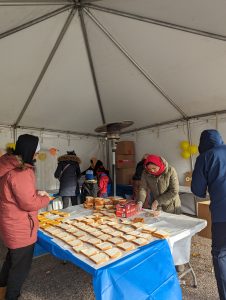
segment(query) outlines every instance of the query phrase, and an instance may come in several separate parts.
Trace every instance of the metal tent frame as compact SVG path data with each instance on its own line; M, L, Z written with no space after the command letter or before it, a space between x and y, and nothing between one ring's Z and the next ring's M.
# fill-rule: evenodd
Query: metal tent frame
M14 28L0 34L0 39L4 38L17 32L53 17L66 11L69 11L70 13L41 71L24 105L19 114L15 123L11 125L15 131L18 128L25 128L30 129L32 127L20 126L20 122L29 106L32 101L33 97L46 73L58 48L62 41L77 11L79 16L88 59L91 73L95 89L101 119L103 124L107 122L103 107L94 65L86 27L84 20L84 14L105 34L115 47L117 47L128 60L164 98L181 116L181 118L159 123L152 124L142 127L122 132L121 134L127 134L168 124L180 122L185 122L187 126L187 133L189 141L191 142L190 123L189 121L196 118L202 118L207 116L225 114L226 110L216 111L203 114L188 116L181 108L153 79L150 74L139 65L133 57L117 40L92 13L89 9L97 10L127 18L133 19L148 23L170 28L181 31L189 32L189 33L223 41L226 41L226 36L213 33L171 23L138 15L97 5L100 0L30 0L13 0L15 1L0 0L0 6L39 6L44 5L49 6L54 5L59 5L59 8ZM56 130L45 128L36 128L35 126L34 130L44 130L52 132L59 132L80 135L84 135L100 137L101 136L88 132L84 132L68 131ZM193 166L191 160L191 168Z

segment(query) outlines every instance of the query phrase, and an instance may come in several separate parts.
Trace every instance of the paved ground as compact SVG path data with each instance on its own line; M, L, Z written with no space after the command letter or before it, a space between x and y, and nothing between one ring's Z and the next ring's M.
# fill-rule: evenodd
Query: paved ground
M65 265L60 261L50 255L46 255L33 260L32 269L29 276L24 285L21 300L94 300L95 298L93 293L91 276L79 268L69 263ZM191 287L192 279L190 275L187 275L185 279L186 283L186 286L182 285L183 295L183 300L216 300L218 299L215 279L212 270L212 265L210 253L210 241L211 240L196 236L193 239L191 254L191 262L197 275L198 287L196 288ZM0 262L1 264L5 253L5 248L0 244Z

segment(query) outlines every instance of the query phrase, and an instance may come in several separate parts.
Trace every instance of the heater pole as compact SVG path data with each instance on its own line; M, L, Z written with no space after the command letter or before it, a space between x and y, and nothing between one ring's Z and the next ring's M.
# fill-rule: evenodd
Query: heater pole
M116 164L115 160L116 144L116 140L114 139L112 139L112 169L113 185L113 195L115 198L116 194L116 167L115 163Z

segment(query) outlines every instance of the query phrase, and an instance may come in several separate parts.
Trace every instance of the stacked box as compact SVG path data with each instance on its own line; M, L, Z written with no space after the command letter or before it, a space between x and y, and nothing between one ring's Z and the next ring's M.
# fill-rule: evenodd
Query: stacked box
M127 218L132 216L136 214L138 210L137 209L137 205L135 201L127 201L126 203L122 204L117 204L116 207L116 216L118 217Z
M197 212L198 218L203 219L207 221L207 227L206 227L201 231L197 234L203 237L209 238L210 239L212 238L211 229L211 214L209 208L210 202L209 200L207 201L197 202Z
M123 184L127 185L132 183L132 178L135 172L136 163L135 158L135 146L133 141L121 141L117 144L116 155L116 180L118 184Z

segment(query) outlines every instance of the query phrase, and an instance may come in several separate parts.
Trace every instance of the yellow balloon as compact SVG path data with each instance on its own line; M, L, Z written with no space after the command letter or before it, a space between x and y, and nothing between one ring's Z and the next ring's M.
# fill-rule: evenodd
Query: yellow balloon
M45 160L47 156L46 153L42 152L40 154L39 152L38 158L40 161L44 161Z
M7 143L6 145L6 149L10 149L8 148L15 150L15 145L16 147L15 143Z
M184 159L188 159L190 156L190 152L188 151L183 151L181 154L181 155Z
M184 141L180 142L180 148L183 150L188 150L189 146L189 142L187 141Z
M193 155L198 153L198 149L197 145L191 145L189 148L190 154L192 154Z

